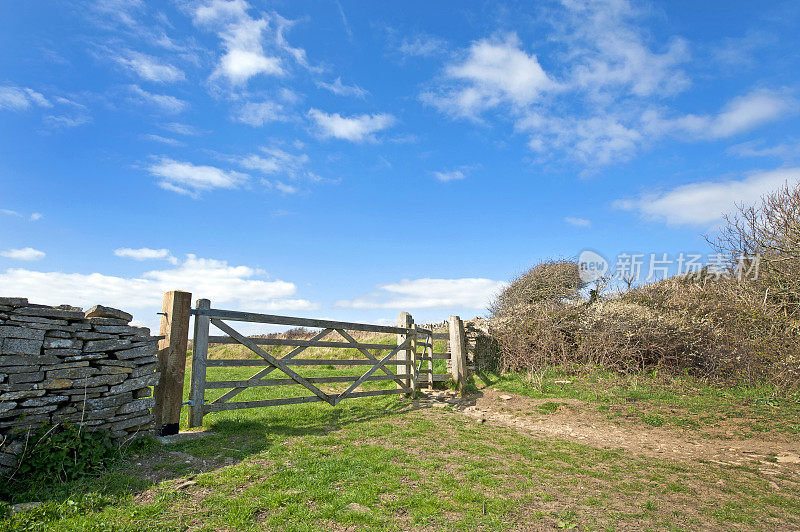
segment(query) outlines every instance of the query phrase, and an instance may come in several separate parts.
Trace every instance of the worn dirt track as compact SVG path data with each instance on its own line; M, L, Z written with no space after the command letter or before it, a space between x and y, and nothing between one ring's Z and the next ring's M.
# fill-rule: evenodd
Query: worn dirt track
M724 426L700 433L678 428L652 427L643 423L614 423L605 418L593 404L574 399L554 400L562 405L554 413L540 414L536 407L553 400L531 398L485 388L480 394L458 399L452 392L434 392L419 402L433 406L448 406L480 423L507 427L518 431L577 442L599 448L620 449L648 457L689 462L703 460L726 465L747 465L769 475L781 475L800 484L800 443L784 435L766 434L761 438L735 439Z

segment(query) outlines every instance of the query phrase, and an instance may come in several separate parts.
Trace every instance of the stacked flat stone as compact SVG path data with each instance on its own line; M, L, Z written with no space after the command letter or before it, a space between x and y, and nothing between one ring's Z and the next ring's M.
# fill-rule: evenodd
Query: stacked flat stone
M489 320L479 317L472 318L474 319L464 321L467 366L466 367L468 374L473 374L477 371L491 368L495 366L496 362L499 358L499 347L491 332L491 325ZM447 367L448 375L451 371L452 361L447 359Z
M97 305L84 313L82 309L64 305L56 307L31 304L24 298L0 297L0 438L4 442L0 448L0 469L11 467L24 444L25 434L43 425L67 422L81 425L89 430L106 430L114 438L123 438L138 433L152 430L154 421L150 410L153 404L151 387L158 382L157 361L158 337L152 336L147 328L128 325L133 316L117 309Z
M491 332L491 326L490 321L484 318L477 317L464 322L467 350L467 367L469 371L473 373L478 370L481 370L493 367L499 358L499 347Z

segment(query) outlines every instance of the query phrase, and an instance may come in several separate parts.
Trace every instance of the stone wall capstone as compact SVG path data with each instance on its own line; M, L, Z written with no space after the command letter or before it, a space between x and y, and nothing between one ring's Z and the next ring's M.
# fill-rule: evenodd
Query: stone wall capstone
M98 305L85 312L79 308L65 305L54 307L30 304L26 298L0 297L0 472L13 467L24 447L25 435L43 425L66 423L78 424L89 430L106 430L112 438L119 439L152 430L154 421L151 412L153 401L151 387L157 383L160 375L157 371L158 336L150 336L150 329L129 325L132 315L123 311Z

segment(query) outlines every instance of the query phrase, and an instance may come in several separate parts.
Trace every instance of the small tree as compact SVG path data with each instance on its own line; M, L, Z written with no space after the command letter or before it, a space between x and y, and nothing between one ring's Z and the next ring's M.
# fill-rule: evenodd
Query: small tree
M552 363L559 364L569 359L574 348L574 332L577 326L581 306L575 304L580 298L580 291L586 284L580 279L578 262L565 260L548 260L539 263L514 279L510 285L498 295L490 308L494 331L500 347L502 366L507 369L520 370L530 370Z
M579 298L579 292L585 285L580 276L579 266L577 262L566 260L547 260L537 264L513 280L510 285L499 294L490 309L493 318L500 318L513 315L541 302L562 302L568 300L575 300Z
M764 293L764 304L771 303L778 306L785 316L795 318L800 317L800 184L786 184L777 191L767 194L754 206L738 205L735 214L725 216L726 226L715 235L706 239L719 252L733 255L734 259L744 258L741 268L758 267L758 279L752 279L752 287ZM758 263L754 265L752 257L758 257Z

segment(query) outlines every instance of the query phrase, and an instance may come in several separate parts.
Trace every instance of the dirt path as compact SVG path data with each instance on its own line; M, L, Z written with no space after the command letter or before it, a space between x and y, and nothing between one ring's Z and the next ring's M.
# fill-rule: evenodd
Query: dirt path
M461 399L454 396L452 392L434 392L419 402L433 406L449 406L479 422L508 427L521 431L555 437L600 448L618 448L649 457L692 462L700 459L727 465L747 465L769 475L782 475L800 483L800 443L784 436L765 435L763 439L739 439L729 438L722 427L718 438L682 429L663 427L651 427L642 423L618 424L606 419L596 409L596 405L573 399L543 400L487 389L477 395ZM539 413L537 407L548 402L556 402L563 405L553 412L545 414Z

